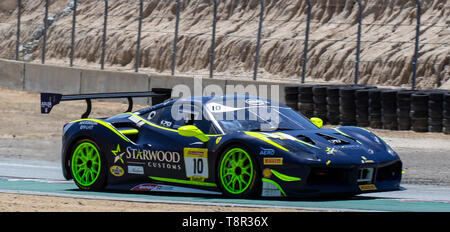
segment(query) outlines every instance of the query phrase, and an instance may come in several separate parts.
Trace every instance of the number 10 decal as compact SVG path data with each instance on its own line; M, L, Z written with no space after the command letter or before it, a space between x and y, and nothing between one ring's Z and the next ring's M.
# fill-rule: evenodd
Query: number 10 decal
M196 158L191 159L193 160L193 166L194 164L193 168L194 166L193 173L196 174L202 174L204 169L203 168L203 160L202 158L198 159Z
M186 172L186 176L192 180L195 181L202 181L207 178L209 177L208 174L208 159L207 161L208 150L204 148L185 148L184 151L184 157Z

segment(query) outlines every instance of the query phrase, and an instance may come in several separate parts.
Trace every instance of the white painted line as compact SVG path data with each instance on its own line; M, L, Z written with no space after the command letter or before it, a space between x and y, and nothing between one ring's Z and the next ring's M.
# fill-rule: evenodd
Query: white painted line
M15 167L31 168L46 169L51 169L58 170L62 169L60 167L50 166L33 165L27 164L22 164L6 163L0 163L0 166Z

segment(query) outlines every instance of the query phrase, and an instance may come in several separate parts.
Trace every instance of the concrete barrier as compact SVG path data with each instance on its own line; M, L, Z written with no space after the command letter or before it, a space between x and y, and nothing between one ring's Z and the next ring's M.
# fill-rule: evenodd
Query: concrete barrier
M97 93L120 92L130 92L149 91L149 80L148 75L144 74L125 72L94 70L85 69L81 71L80 93ZM135 104L144 105L150 104L148 98L137 98L132 100ZM122 102L127 102L127 100L119 100Z
M0 86L1 86L12 89L19 90L23 90L24 88L24 63L22 62L12 61L0 59Z
M25 63L24 90L32 92L51 92L65 94L76 94L80 93L80 83L82 70L77 68L73 68L57 66L37 64Z
M229 88L233 90L240 88L245 91L251 89L256 89L257 94L277 99L284 104L284 87L290 85L294 85L294 83L285 82L263 81L256 81L247 79L235 80L237 79L200 78L151 74L127 72L95 70L91 69L73 68L60 66L18 62L9 60L0 60L0 85L8 88L36 92L51 92L67 94L111 92L123 92L146 91L155 88L166 88L174 90L172 97L184 97L179 91L177 92L175 87L181 87L190 92L190 96L206 95L217 94L234 94L229 92ZM151 100L147 99L135 99L135 104L151 104ZM279 95L274 94L276 89Z

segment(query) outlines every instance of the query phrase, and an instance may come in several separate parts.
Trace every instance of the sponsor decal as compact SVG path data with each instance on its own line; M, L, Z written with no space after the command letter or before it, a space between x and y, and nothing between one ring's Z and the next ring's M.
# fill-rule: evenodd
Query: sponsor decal
M359 185L360 190L363 191L377 190L376 186L373 184L367 184L365 185Z
M92 130L93 129L93 125L80 125L80 128L78 129L83 130Z
M50 101L48 102L41 102L41 107L44 108L52 108L52 102Z
M216 113L230 112L242 109L244 108L236 108L220 104L215 102L210 102L212 103L207 103L206 106L211 112Z
M263 176L266 178L270 178L272 174L271 170L268 168L267 168L263 170Z
M125 173L123 168L119 166L115 165L114 165L110 167L110 170L111 174L117 177L120 177L124 175L124 173Z
M359 145L344 145L340 146L335 146L335 148L340 148L341 150L343 149L356 150L361 149L361 146Z
M136 123L137 126L140 127L144 124L146 123L139 118L134 115L133 115L128 118L128 119L135 123Z
M178 152L172 151L151 150L147 150L137 149L131 147L127 147L123 153L121 150L120 144L118 144L116 149L111 151L114 156L114 164L119 161L123 164L125 164L124 160L131 161L147 161L148 167L155 168L160 168L176 170L182 170L180 162L181 160L181 156ZM132 174L143 174L143 168L144 167L140 166L142 169L140 169L136 166L131 166L135 172L137 172Z
M80 123L79 121L80 129L81 130L92 130L95 125L98 125L98 123L93 121L81 121Z
M334 148L327 147L325 151L326 151L328 155L334 155L335 150L336 151L338 151Z
M222 137L218 137L215 142L217 144L221 141Z
M164 120L161 120L160 125L161 125L165 127L169 127L169 129L172 125L172 122Z
M150 112L147 118L149 120L153 119L156 114L156 111L151 111L153 112Z
M160 168L176 170L181 170L181 165L180 163L181 159L181 155L177 152L173 151L169 151L137 149L131 147L127 147L126 150L125 157L127 160L138 161L148 161L147 166L153 168Z
M168 186L164 186L156 184L141 184L132 188L131 191L171 191L172 189L172 187Z
M186 176L192 181L199 181L203 182L204 180L205 179L209 177L208 168L208 149L204 148L184 148L184 158L186 170Z
M128 173L131 174L144 174L144 167L142 166L135 166L129 165L128 168Z
M120 153L121 151L120 146L118 143L116 150L113 150L111 151L115 157L114 160L114 164L120 160L123 165L124 163L124 161L122 156L126 153L124 152Z
M264 165L283 165L283 158L264 158Z
M275 155L275 150L273 149L264 148L260 147L260 149L261 149L259 154L262 155Z

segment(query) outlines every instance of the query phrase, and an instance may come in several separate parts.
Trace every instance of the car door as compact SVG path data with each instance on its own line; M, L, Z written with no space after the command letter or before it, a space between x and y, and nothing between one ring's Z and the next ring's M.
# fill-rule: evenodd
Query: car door
M149 122L145 126L148 131L145 135L149 136L143 144L143 155L147 162L147 172L151 178L179 183L195 184L200 185L209 181L209 179L213 181L208 160L208 142L204 143L198 139L193 137L186 137L182 136L177 133L177 128L187 125L195 125L206 134L216 132L210 121L203 118L201 107L197 106L190 107L190 109L174 109L169 105L148 113L142 116Z

